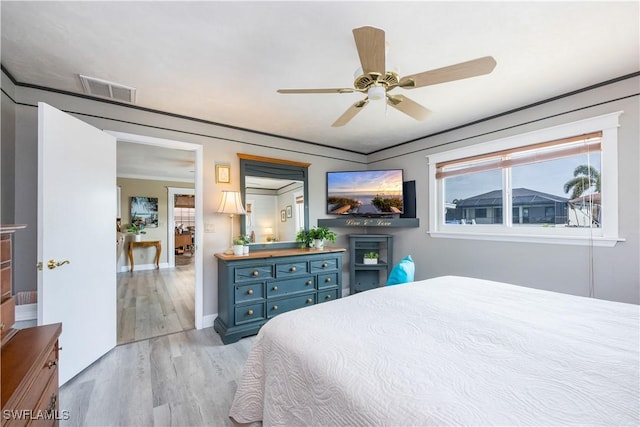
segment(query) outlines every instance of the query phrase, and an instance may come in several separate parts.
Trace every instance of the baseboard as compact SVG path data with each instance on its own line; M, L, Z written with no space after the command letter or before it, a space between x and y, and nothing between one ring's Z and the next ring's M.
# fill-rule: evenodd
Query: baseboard
M15 322L22 321L37 320L37 302L32 304L27 304L19 305L15 306Z
M206 315L203 316L203 321L202 319L203 325L202 323L202 328L212 327L214 324L215 318L217 318L217 312L216 314Z
M134 271L154 270L156 269L156 265L154 264L135 264L134 267ZM129 272L129 265L120 266L120 267L118 271L120 273L125 272ZM168 262L164 262L159 264L159 269L164 269L169 268L169 264Z

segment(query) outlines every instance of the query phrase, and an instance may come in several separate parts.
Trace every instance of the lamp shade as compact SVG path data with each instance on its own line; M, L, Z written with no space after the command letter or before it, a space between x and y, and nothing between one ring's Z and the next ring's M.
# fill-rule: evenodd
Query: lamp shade
M240 192L234 191L222 191L222 197L221 202L216 213L233 214L247 214L242 204Z
M384 87L376 85L377 86L373 86L368 89L368 96L369 100L371 100L375 101L385 99L386 95L386 91Z

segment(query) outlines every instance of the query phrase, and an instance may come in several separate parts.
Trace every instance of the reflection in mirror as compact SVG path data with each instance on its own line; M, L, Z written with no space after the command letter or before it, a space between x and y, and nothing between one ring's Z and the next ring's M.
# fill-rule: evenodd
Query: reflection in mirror
M243 200L247 213L241 223L241 232L249 236L257 249L285 248L297 247L295 240L297 232L301 229L308 230L308 193L307 171L309 164L305 163L248 155L239 153L240 163L240 181Z
M304 187L302 181L288 180L249 176L245 178L245 201L247 212L245 219L246 234L252 237L252 243L264 243L294 241L298 230L305 228L303 204L304 200Z

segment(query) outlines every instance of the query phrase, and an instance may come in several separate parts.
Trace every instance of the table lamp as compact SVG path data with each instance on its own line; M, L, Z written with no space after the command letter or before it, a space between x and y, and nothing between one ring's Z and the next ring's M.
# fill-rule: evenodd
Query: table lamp
M266 227L264 231L266 236L266 240L267 242L271 242L273 239L273 228L269 227Z
M242 204L241 195L239 191L222 191L222 197L221 202L216 213L228 214L231 221L231 228L229 248L224 252L227 254L233 254L233 238L234 234L233 229L234 222L233 219L234 215L238 215L247 214Z

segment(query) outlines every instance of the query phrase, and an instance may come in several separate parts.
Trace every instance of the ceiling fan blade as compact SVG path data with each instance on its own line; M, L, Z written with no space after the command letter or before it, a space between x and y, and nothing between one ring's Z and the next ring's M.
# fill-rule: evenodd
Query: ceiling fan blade
M340 116L332 125L332 127L340 127L346 124L367 105L369 101L368 98L362 100L355 103Z
M400 111L417 120L421 121L427 118L431 111L426 108L412 100L402 95L387 95L387 104Z
M385 32L380 29L368 26L353 29L354 38L364 74L369 74L374 73L384 77L386 73L385 56Z
M330 88L328 89L278 89L277 92L284 94L312 94L333 93L351 93L356 91L352 88Z
M495 58L488 56L461 63L412 75L406 76L400 79L399 86L406 89L410 89L433 85L451 81L459 80L482 75L492 72L496 65Z

